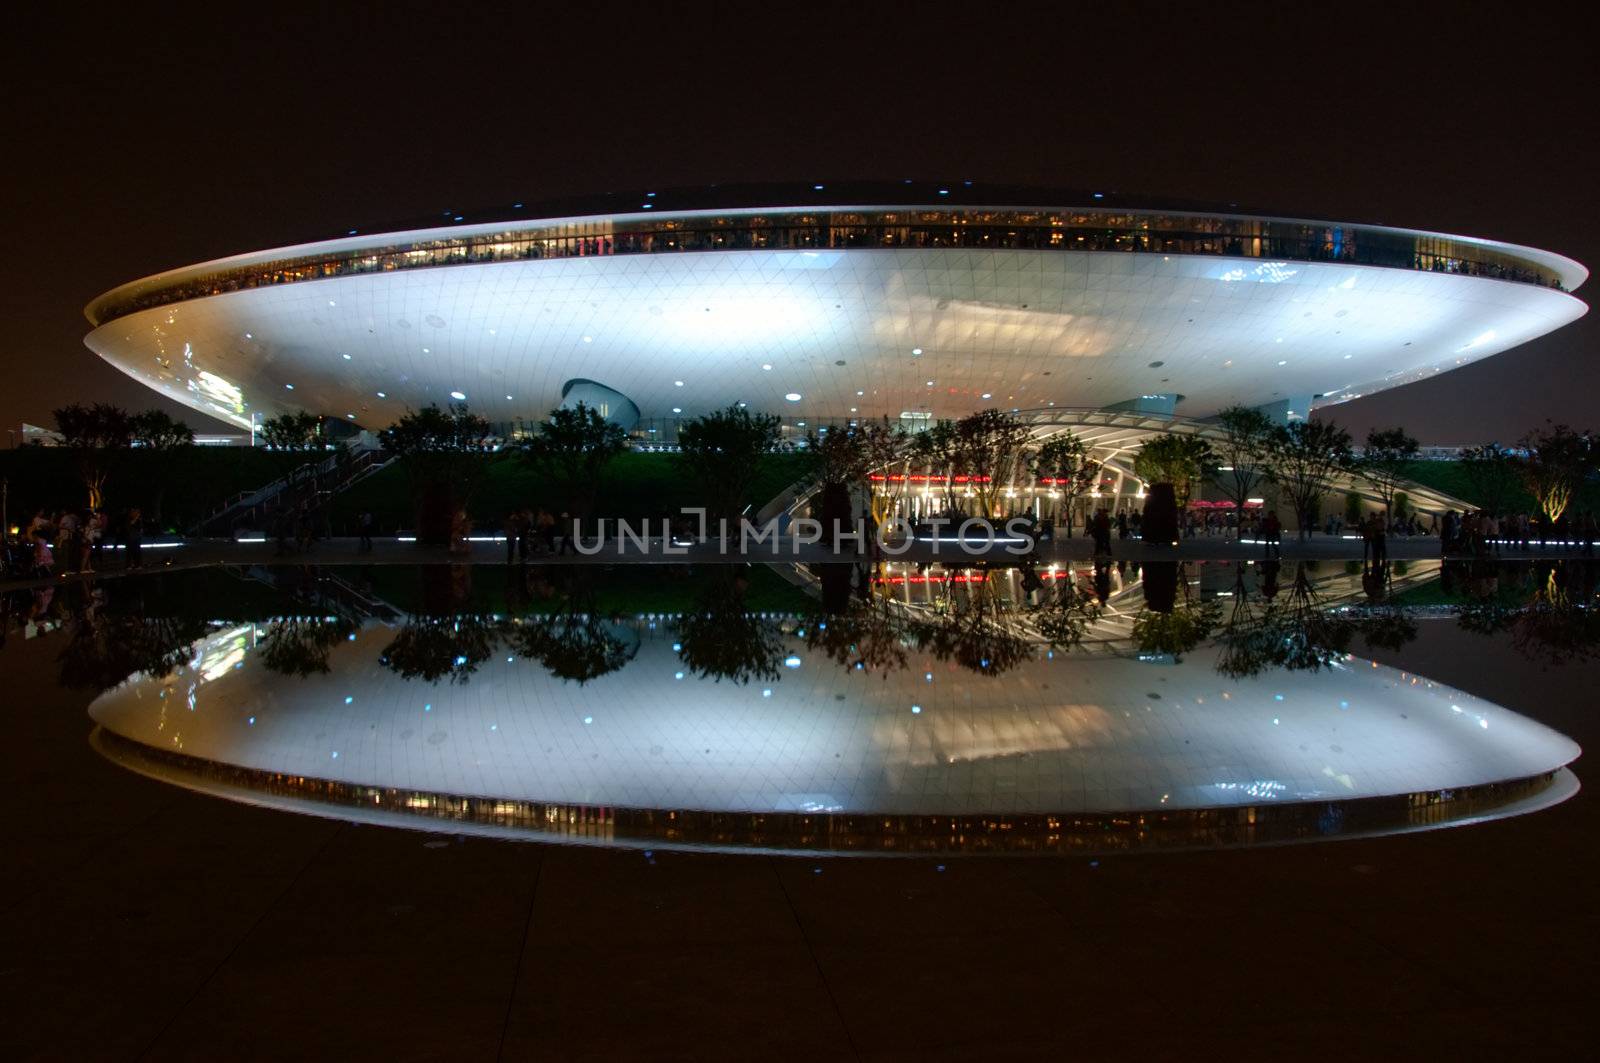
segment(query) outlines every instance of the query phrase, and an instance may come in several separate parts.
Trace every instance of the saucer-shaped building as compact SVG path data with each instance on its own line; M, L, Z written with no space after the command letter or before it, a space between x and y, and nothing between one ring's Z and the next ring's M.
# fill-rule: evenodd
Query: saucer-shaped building
M854 185L819 184L656 191L471 213L449 210L424 221L190 265L122 285L90 303L88 347L133 378L209 415L246 429L282 412L304 410L376 429L421 406L462 402L500 424L537 419L564 402L586 401L640 434L735 403L800 419L957 417L987 406L1016 410L1115 410L1203 419L1232 404L1258 405L1284 417L1418 380L1502 352L1578 319L1588 308L1572 294L1588 276L1583 265L1558 254L1497 241L1384 226L1320 221L1100 193L915 182Z

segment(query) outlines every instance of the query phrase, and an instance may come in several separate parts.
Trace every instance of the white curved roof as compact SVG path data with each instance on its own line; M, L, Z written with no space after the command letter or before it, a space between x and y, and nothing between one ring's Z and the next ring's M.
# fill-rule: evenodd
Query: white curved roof
M555 679L537 662L493 656L463 685L407 682L377 663L394 630L371 625L333 650L330 673L299 680L269 673L251 652L257 629L247 624L206 639L183 675L134 679L96 699L89 713L104 729L138 744L232 767L402 790L564 804L671 810L936 814L1179 810L1295 802L1336 802L1529 778L1557 770L1580 754L1573 741L1514 712L1416 676L1353 657L1331 671L1231 680L1214 673L1209 651L1198 651L1177 668L1112 657L1038 659L996 679L919 658L888 678L845 670L793 638L781 680L747 685L684 678L668 634L648 632L630 665L582 686Z
M1331 262L1276 261L1208 255L950 248L809 250L736 250L486 262L341 276L232 291L143 309L106 321L85 339L90 348L134 378L200 410L241 425L299 408L382 428L408 409L465 395L473 408L497 421L543 416L573 378L591 379L630 396L647 418L697 415L738 402L799 417L895 416L910 410L955 417L979 408L1100 407L1152 394L1182 394L1179 414L1204 417L1232 403L1333 402L1418 380L1519 345L1579 318L1587 306L1560 288L1483 277ZM1570 260L1531 251L1576 285L1586 273ZM293 250L340 251L340 241ZM204 274L211 264L166 275Z

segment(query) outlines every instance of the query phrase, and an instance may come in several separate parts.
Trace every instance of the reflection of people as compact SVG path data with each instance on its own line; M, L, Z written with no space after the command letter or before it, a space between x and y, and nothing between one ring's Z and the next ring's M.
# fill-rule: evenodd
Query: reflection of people
M1276 596L1279 590L1279 578L1281 562L1275 558L1266 561L1260 566L1259 589L1261 596L1265 599L1270 600Z
M1385 598L1389 577L1387 560L1375 562L1364 570L1362 578L1363 591L1371 601L1378 602Z
M1094 569L1094 588L1096 597L1103 606L1108 600L1111 591L1110 564L1104 560L1097 560Z

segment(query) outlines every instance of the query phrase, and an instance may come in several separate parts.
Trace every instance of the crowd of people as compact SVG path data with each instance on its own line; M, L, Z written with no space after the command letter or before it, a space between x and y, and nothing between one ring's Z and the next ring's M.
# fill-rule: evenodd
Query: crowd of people
M141 566L144 523L142 511L133 506L115 519L105 510L97 508L49 510L37 510L16 539L7 541L3 564L4 574L13 578L31 577L38 578L67 574L90 573L101 567L105 550L121 547L125 569L136 569Z
M507 563L522 562L537 554L562 556L576 553L577 520L571 513L564 511L557 515L541 507L536 510L531 507L525 506L509 513L504 523L504 531ZM452 533L452 545L466 543L466 532ZM466 515L463 510L459 516L463 523Z
M1577 545L1585 555L1592 555L1600 535L1600 522L1593 513L1586 511L1563 515L1555 520L1525 513L1501 515L1482 510L1459 513L1452 510L1446 514L1441 525L1441 552L1446 555L1488 556L1506 551L1528 551L1535 546L1558 545Z

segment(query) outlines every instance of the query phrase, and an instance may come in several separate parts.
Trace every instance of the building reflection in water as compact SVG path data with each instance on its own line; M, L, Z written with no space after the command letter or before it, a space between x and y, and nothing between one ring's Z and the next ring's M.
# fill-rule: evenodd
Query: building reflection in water
M119 604L116 585L57 633L64 679L110 687L91 705L98 749L128 767L194 789L310 813L402 825L625 844L851 851L1064 851L1258 843L1437 826L1540 808L1572 793L1573 742L1511 711L1358 655L1362 648L1404 643L1441 589L1437 562L1376 572L1342 566L1212 565L925 568L913 565L485 570L256 573L242 618L176 619L161 601L231 599L177 589ZM1541 625L1562 609L1586 617L1593 579L1553 570L1529 581L1521 612L1509 600L1495 607ZM1468 605L1460 618L1483 626L1484 609Z

